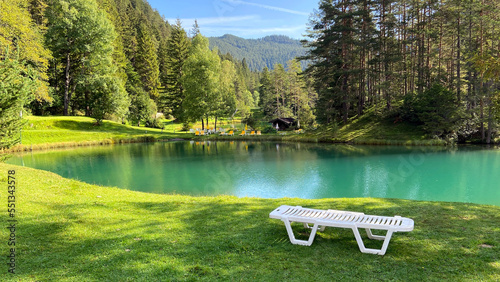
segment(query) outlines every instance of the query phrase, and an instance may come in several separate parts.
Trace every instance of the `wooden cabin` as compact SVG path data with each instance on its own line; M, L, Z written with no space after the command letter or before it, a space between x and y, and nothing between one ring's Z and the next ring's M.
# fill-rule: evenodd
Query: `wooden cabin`
M277 118L270 121L268 122L272 124L273 128L276 128L278 125L279 130L286 130L294 128L297 126L297 120L293 118Z

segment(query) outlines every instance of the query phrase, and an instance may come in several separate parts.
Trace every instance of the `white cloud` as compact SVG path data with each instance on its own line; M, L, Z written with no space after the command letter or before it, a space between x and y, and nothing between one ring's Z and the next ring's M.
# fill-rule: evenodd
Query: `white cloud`
M271 10L282 12L299 15L307 16L310 14L306 12L297 11L289 9L273 6L255 3L237 0L226 0L224 1L232 4L235 5L241 4L242 5L246 5L258 7Z
M202 27L205 25L221 24L226 23L239 22L244 21L255 20L259 18L259 16L255 15L246 15L246 16L224 17L217 17L195 18L190 18L180 19L184 27L193 25L195 20L197 20L198 24ZM177 19L167 19L169 23L175 23Z
M265 34L295 34L300 31L305 30L304 24L299 26L285 27L273 27L251 28L229 27L210 27L202 28L202 31L213 32L222 32L220 31L237 33L246 35Z

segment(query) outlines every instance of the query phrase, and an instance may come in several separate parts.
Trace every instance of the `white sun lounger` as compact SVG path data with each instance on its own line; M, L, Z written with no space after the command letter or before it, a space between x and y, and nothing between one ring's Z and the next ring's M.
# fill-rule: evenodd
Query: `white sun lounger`
M293 206L283 205L270 213L270 218L282 220L285 224L291 243L301 245L310 246L314 239L317 230L324 231L325 227L331 227L348 228L352 229L361 252L373 254L384 255L387 249L391 237L394 232L408 232L413 230L414 224L414 220L398 216L391 217L368 215L363 213L346 211L330 210L321 210L305 208L298 206ZM291 224L293 222L303 223L304 227L312 229L308 241L295 239ZM384 240L381 250L366 248L365 247L360 234L358 228L364 228L369 238L377 240ZM387 230L386 236L373 235L371 229ZM312 228L309 224L313 224Z

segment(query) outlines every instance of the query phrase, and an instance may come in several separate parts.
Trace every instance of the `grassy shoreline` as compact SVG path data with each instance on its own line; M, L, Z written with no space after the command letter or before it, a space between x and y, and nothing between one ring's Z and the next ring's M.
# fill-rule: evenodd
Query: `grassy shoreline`
M297 134L292 131L288 132L284 135L272 134L264 134L260 136L239 136L237 132L234 136L225 136L213 135L202 137L195 136L191 133L179 131L182 125L178 124L168 123L165 130L126 125L110 121L104 121L102 126L95 126L93 119L85 117L64 117L60 116L42 117L32 116L27 118L27 123L20 133L22 143L2 152L6 153L23 152L29 151L86 146L119 144L126 143L150 142L176 140L222 140L297 142L369 145L393 145L416 146L447 146L447 142L441 140L423 139L420 132L414 134L402 125L398 125L394 128L390 125L369 126L366 120L357 121L342 129L327 127L301 134Z
M15 169L17 182L16 195L16 214L18 222L16 233L17 274L6 279L29 281L55 280L70 281L195 280L252 280L265 281L298 280L372 280L375 274L379 280L421 280L423 276L428 281L454 280L467 281L498 281L500 277L500 226L500 207L473 204L366 198L309 200L293 198L272 199L240 198L229 196L201 197L150 194L109 187L98 186L63 178L50 172L0 163L0 181L6 185L7 171ZM360 253L352 233L345 229L329 229L318 234L313 246L307 247L290 244L282 221L268 219L268 213L281 204L287 204L326 209L331 208L363 212L370 214L406 216L415 219L415 231L395 234L384 257ZM0 192L0 201L7 201L7 188ZM8 229L1 227L1 238L7 238ZM7 256L8 248L0 248L3 258ZM7 225L6 216L1 216L1 226ZM299 228L300 237L307 236L306 232Z

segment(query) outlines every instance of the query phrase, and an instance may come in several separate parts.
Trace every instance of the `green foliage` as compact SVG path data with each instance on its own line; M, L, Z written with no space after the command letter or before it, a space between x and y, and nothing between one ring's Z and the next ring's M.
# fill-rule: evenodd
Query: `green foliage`
M182 120L184 111L182 107L182 103L184 99L184 88L181 82L185 61L188 59L190 42L187 37L186 33L182 27L179 19L176 23L172 28L171 35L167 42L166 51L167 55L164 63L162 75L162 83L166 88L165 93L161 99L161 103L164 109L170 111L175 118Z
M109 75L98 75L91 79L90 83L87 86L90 93L89 104L90 112L90 116L96 119L97 123L101 124L102 120L109 114L115 113L121 118L126 115L130 102L123 85L118 79Z
M221 67L219 77L219 81L218 94L221 98L217 100L216 110L214 111L214 115L218 117L227 117L231 115L235 110L237 106L235 91L235 87L234 83L236 78L236 72L234 64L228 60L223 60L221 63Z
M188 122L183 122L182 126L181 131L189 131L192 127L192 123Z
M64 114L68 115L73 95L81 95L85 105L89 106L87 85L91 82L90 76L113 74L117 71L112 68L113 43L116 37L113 26L103 11L99 11L96 2L92 0L57 0L50 6L48 16L49 26L46 35L46 43L53 53L55 63L52 67L56 69L59 64L64 65L64 85L61 89L64 102ZM78 108L75 104L71 111L75 112ZM88 116L90 108L85 109ZM75 93L76 89L80 90Z
M33 94L36 90L37 86L37 79L36 72L29 67L26 62L22 62L17 58L10 58L8 50L4 53L4 58L0 58L0 149L8 148L19 141L19 133L22 123L22 119L19 114L23 109L33 98Z
M451 134L456 134L458 124L460 120L462 120L460 107L457 103L457 99L455 93L447 89L443 86L439 84L434 84L431 88L419 95L406 95L402 109L402 116L404 120L421 124L422 128L429 134L440 137L447 136Z
M163 129L166 127L163 124L162 120L159 118L151 118L147 120L146 121L145 126L149 128L154 128Z
M277 133L277 132L276 128L271 125L267 125L262 129L262 133L273 134Z
M285 117L292 117L297 119L301 127L307 127L313 124L315 120L313 112L313 107L315 107L316 97L316 93L313 88L310 81L310 77L303 75L298 60L292 60L287 63L287 71L283 66L279 64L275 66L274 70L270 72L265 68L262 73L260 83L260 98L259 96L260 105L268 118Z
M140 121L149 121L155 117L157 111L156 106L153 100L149 96L142 88L138 88L132 97L132 99L129 114L130 119L135 122L140 123Z
M220 69L220 60L219 56L208 48L208 39L199 34L193 39L189 58L185 61L185 70L181 81L184 86L186 95L183 105L187 119L193 121L206 117L214 111L218 109L217 107L222 97L218 93Z
M254 116L253 114L249 114L249 115L243 118L241 122L244 124L246 124L249 128L256 129L258 126L258 121Z
M489 144L492 135L497 129L496 120L490 107L493 103L492 90L498 87L495 80L500 72L498 56L500 45L494 43L500 35L498 27L500 23L498 1L364 1L348 0L342 1L320 0L318 6L318 11L311 17L308 33L309 40L303 43L310 48L303 58L313 62L306 71L315 78L314 86L319 96L315 112L320 122L329 123L342 121L346 125L355 117L361 117L366 109L383 101L388 114L408 93L422 93L431 88L434 83L440 83L456 95L457 103L464 106L468 120L465 139L478 138ZM448 130L438 129L439 136Z
M155 46L157 43L155 38L149 34L148 30L144 24L141 24L138 29L138 44L137 57L135 62L135 66L138 74L140 75L142 83L146 90L149 94L152 99L156 101L159 97L159 89L160 85L159 76L159 64L157 54L157 49Z
M45 6L43 3L28 5L32 9L28 10L27 0L0 0L0 58L5 57L6 53L7 47L11 54L19 53L19 60L31 66L31 71L37 81L37 87L35 91L31 93L34 97L37 103L52 102L46 81L48 77L47 73L48 62L51 57L50 52L43 44L43 37L41 27L34 23L31 16L39 18ZM30 10L34 14L30 15Z
M258 106L260 103L260 93L256 90L255 89L252 93L253 102L254 106Z

